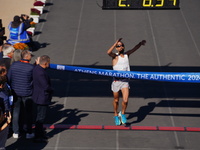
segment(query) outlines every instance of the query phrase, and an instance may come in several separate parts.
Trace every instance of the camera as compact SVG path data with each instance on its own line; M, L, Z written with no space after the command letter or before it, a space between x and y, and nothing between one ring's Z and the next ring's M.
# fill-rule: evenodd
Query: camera
M33 18L29 18L29 16L25 14L21 14L21 18L23 22L25 21L32 22L33 20Z

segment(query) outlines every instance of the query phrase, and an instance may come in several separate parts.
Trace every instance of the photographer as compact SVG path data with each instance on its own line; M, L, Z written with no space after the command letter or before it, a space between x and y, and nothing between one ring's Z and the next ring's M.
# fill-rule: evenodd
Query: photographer
M21 14L21 19L25 26L25 30L26 30L31 27L31 22L33 22L33 18L29 18L29 16L24 14ZM34 43L32 39L32 33L31 35L28 31L27 33L29 37L30 41L31 42L27 43L31 50L32 49L34 48Z
M31 18L28 17L30 16L23 14L21 14L21 19L25 26L25 30L26 30L31 27L31 22L34 20Z
M9 32L10 32L9 36L9 40L8 38L7 43L14 45L14 44L19 43L29 43L30 41L30 39L25 28L25 24L21 21L20 17L16 15L15 17L14 15L13 22L12 20L8 26Z

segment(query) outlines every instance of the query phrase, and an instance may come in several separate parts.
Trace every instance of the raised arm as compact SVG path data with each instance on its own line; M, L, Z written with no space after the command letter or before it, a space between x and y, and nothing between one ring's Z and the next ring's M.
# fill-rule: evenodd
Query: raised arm
M112 52L116 46L118 42L119 42L123 39L122 38L118 39L108 50L107 53L110 57L115 58L116 56L116 54Z
M4 130L8 125L9 127L10 122L11 124L11 117L12 119L11 114L12 113L8 112L8 116L7 117L4 113L3 116L4 114L5 118L7 118L7 121L0 127L0 131ZM2 122L1 121L3 120L0 120L1 124ZM0 117L1 117L1 116L0 115Z
M125 53L128 55L129 55L136 51L138 49L143 45L145 45L146 41L147 40L142 40L142 41L135 46L135 47Z

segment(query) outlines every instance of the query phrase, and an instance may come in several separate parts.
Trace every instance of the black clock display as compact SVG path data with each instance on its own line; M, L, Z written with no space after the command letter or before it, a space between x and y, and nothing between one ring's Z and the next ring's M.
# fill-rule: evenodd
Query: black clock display
M179 0L103 0L103 5L102 9L180 9L179 4Z

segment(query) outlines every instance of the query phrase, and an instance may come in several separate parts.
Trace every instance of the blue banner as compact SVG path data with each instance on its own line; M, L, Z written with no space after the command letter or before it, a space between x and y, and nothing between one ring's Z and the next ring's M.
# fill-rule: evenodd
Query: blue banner
M99 69L82 67L74 66L60 65L54 64L50 64L50 68L60 70L64 70L82 73L92 74L97 75L107 76L121 78L127 78L145 80L161 81L172 82L182 82L195 83L199 83L200 81L200 73L184 73L166 72L151 72L133 71L119 71L113 70Z

